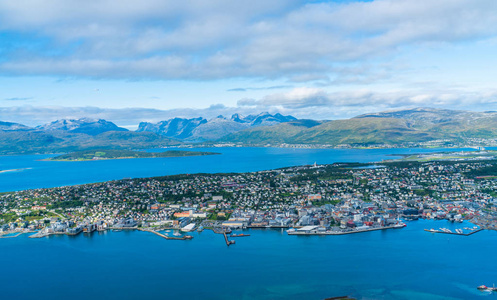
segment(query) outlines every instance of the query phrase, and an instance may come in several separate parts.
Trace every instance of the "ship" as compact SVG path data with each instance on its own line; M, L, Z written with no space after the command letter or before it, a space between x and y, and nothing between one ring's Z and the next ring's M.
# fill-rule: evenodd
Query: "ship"
M250 234L246 234L240 233L242 234L231 234L230 237L243 237L250 236Z

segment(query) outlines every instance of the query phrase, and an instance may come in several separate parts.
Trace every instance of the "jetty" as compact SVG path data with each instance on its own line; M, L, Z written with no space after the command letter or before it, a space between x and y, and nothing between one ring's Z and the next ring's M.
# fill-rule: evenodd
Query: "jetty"
M480 229L474 230L467 233L461 232L462 233L449 231L430 229L425 229L423 230L429 232L434 233L439 233L448 234L465 236L469 236L476 233L481 231L485 229L481 228Z
M233 240L228 240L228 238L226 232L223 232L223 234L226 244L228 247L233 244L235 244L235 241Z

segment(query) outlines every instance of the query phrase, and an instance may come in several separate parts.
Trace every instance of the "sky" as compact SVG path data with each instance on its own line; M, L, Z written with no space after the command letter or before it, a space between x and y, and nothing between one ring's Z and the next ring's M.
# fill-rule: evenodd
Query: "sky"
M18 0L0 2L0 120L35 126L59 119L88 117L103 118L132 129L141 121L156 122L174 117L214 117L218 115L270 113L278 112L300 118L325 119L345 119L364 113L418 107L429 107L480 111L497 110L497 0L402 0L342 1L253 0L249 1L204 0L119 0Z

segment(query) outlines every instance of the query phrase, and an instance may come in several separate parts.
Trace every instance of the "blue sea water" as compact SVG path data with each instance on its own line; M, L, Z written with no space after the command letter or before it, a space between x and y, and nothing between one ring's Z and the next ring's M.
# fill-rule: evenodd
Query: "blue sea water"
M284 167L316 163L323 164L338 162L374 162L394 158L391 154L405 154L447 151L447 149L299 149L277 148L219 148L193 149L197 151L209 151L221 153L221 155L185 157L129 159L73 162L49 161L42 160L56 155L49 155L0 156L0 170L10 170L0 173L0 192L13 191L35 188L44 188L106 181L127 178L147 177L188 173L247 172L274 169ZM468 150L472 149L450 149L453 151ZM155 151L164 151L168 149L158 149Z
M409 222L407 228L340 236L289 236L279 230L250 230L251 237L236 238L237 243L230 247L226 246L222 237L211 232L193 233L194 239L190 241L178 241L166 240L150 233L129 231L96 233L89 237L82 234L76 237L60 236L30 240L26 234L13 238L0 239L0 299L264 299L324 299L328 297L347 295L365 299L497 299L497 293L491 294L476 290L476 286L483 284L492 285L497 279L497 262L494 258L497 247L497 231L483 231L467 237L425 232L423 229L446 227L451 229L473 225L421 220ZM132 177L144 177L197 172L236 172L255 171L302 164L344 162L372 162L392 158L389 154L400 154L441 151L446 149L398 149L364 150L245 148L198 149L219 151L223 154L215 156L75 162L61 162L39 161L50 155L18 156L0 156L0 170L18 170L0 173L0 191L8 191L94 182Z
M193 234L195 239L188 241L166 240L151 233L131 231L96 233L89 237L82 234L75 237L55 236L39 239L29 239L26 234L16 238L0 239L0 291L2 299L283 299L324 299L328 297L347 295L367 299L497 299L497 295L478 291L476 287L482 284L491 285L496 279L497 262L494 258L497 245L497 231L483 231L467 237L425 232L424 228L473 226L467 223L453 224L442 221L409 221L406 228L339 236L289 236L281 230L248 230L250 237L236 238L236 245L227 247L222 236L209 231Z

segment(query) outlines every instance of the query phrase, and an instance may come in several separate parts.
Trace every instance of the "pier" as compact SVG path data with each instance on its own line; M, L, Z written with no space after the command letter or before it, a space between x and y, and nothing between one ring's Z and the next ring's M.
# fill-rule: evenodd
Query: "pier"
M0 238L14 238L19 236L25 233L32 233L35 231L23 231L19 232L13 232L2 234L0 234Z
M319 226L310 226L308 227L313 227L308 230L288 230L287 233L289 235L342 235L360 233L380 230L395 229L400 229L406 226L396 225L392 225L394 226L389 226L375 227L363 229L357 229L345 231L335 231L323 230L319 230L315 229Z
M462 233L452 232L448 232L440 230L437 230L425 229L423 230L429 232L433 233L437 233L450 234L454 235L469 236L473 234L481 231L485 229L481 228L480 229L474 230L468 233Z
M143 229L138 229L139 231L150 232L155 234L168 240L189 240L193 239L193 236L187 235L180 237L171 237L158 232L153 230Z
M233 244L235 244L235 241L233 240L228 240L228 238L226 232L223 232L223 234L226 244L228 247Z

